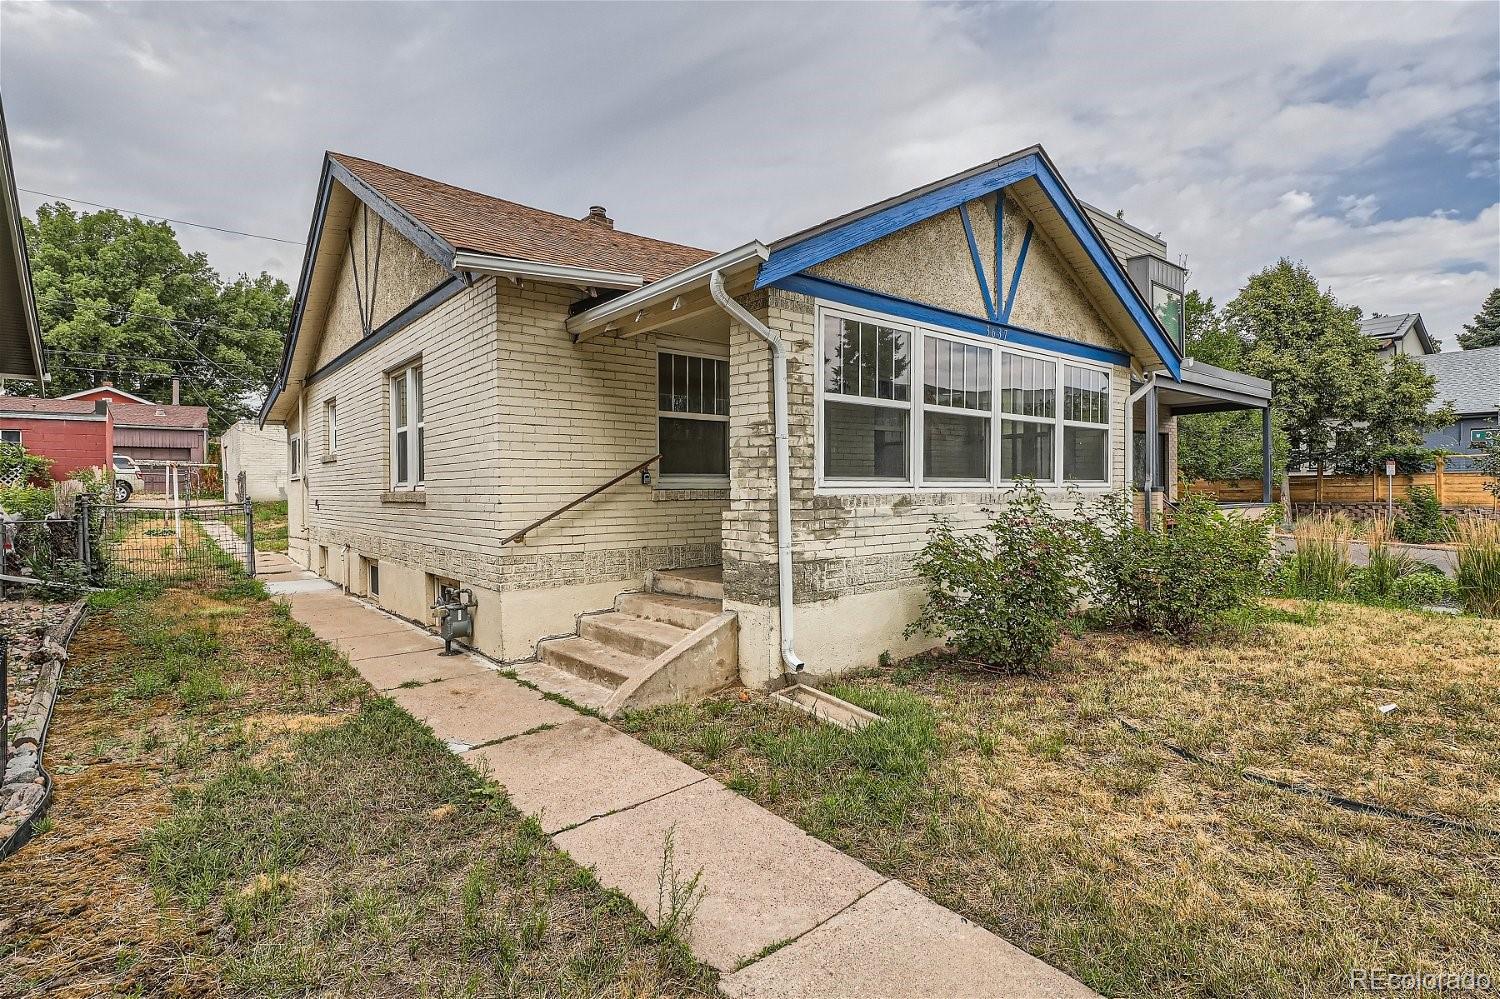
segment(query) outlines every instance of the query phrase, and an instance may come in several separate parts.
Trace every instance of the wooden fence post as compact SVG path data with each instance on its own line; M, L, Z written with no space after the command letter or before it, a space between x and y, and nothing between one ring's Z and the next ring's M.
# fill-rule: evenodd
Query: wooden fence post
M1446 456L1440 454L1435 457L1434 472L1434 492L1439 506L1443 506L1444 498L1445 466Z

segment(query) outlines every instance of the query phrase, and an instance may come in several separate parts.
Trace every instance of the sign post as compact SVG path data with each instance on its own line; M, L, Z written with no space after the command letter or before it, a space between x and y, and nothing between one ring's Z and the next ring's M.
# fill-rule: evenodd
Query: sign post
M1393 522L1393 493L1394 479L1397 464L1395 460L1387 460L1385 463L1385 471L1387 479L1387 523L1389 527Z

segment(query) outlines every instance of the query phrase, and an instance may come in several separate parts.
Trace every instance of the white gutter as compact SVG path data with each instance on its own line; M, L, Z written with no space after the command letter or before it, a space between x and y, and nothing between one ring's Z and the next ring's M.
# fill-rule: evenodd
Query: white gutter
M793 674L801 673L805 665L794 649L794 610L792 577L791 520L786 348L780 337L746 310L726 292L720 272L716 268L708 274L708 286L713 300L733 319L765 340L771 349L773 366L772 375L775 444L779 621L781 658L786 670Z
M612 299L570 318L566 324L568 331L576 338L613 320L628 316L665 298L683 294L706 282L712 273L736 272L748 265L755 265L767 259L770 251L760 241L753 241L700 262L636 290Z
M453 255L452 270L520 279L527 279L552 283L619 289L632 289L640 287L646 282L641 275L599 269L564 266L534 261L467 252L460 252Z

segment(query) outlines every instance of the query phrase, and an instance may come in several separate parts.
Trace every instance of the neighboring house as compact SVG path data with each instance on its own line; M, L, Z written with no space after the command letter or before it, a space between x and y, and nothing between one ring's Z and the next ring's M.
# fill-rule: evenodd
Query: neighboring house
M0 386L6 380L45 381L45 364L42 342L35 306L28 259L3 110L0 105L0 231L0 294Z
M0 442L22 444L28 452L52 459L51 471L53 478L60 481L82 469L110 469L115 441L115 433L111 409L106 403L86 400L52 399L9 396L0 396Z
M261 418L288 427L290 553L298 562L403 616L430 621L429 605L461 586L474 592L474 645L545 686L558 684L603 709L689 696L730 677L763 688L786 673L826 675L931 644L902 634L923 598L912 564L936 515L975 528L1019 478L1038 479L1055 505L1125 487L1133 449L1144 451L1145 510L1160 502L1175 413L1232 408L1270 409L1267 382L1185 361L1165 322L1181 289L1162 242L1078 203L1041 147L1033 147L781 239L715 253L620 231L600 207L579 218L545 212L341 154L327 154L283 362Z
M1399 354L1415 357L1436 354L1440 348L1430 337L1420 314L1413 313L1392 316L1374 315L1360 322L1360 331L1378 341L1378 352L1384 355Z
M106 403L113 412L115 453L130 456L141 468L144 491L164 494L170 487L167 463L174 462L189 466L204 465L208 449L208 411L206 407L155 403L117 387L107 381L98 386L62 397L66 400ZM181 487L186 489L189 483L196 480L194 471L186 468L179 471Z
M259 426L255 420L241 420L229 427L220 438L220 459L226 499L243 498L239 490L240 475L244 476L244 495L255 501L272 501L285 499L287 495L288 473L287 437L285 427L278 425Z
M1434 406L1452 402L1457 418L1455 422L1426 436L1426 446L1460 455L1473 454L1481 441L1492 441L1500 447L1500 346L1433 354L1416 358L1437 380ZM1448 467L1454 470L1463 470L1470 464L1465 458L1449 460Z

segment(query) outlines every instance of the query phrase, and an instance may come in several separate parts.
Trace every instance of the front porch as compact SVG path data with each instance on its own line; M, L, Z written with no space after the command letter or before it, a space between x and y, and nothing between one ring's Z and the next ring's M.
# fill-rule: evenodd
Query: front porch
M1222 508L1239 510L1250 516L1260 516L1272 503L1273 479L1271 383L1263 379L1188 359L1183 362L1180 379L1173 380L1157 373L1143 383L1132 383L1131 405L1127 407L1134 485L1143 494L1142 516L1147 527L1177 493L1177 417L1182 415L1252 409L1261 412L1262 477L1260 501L1222 503Z

